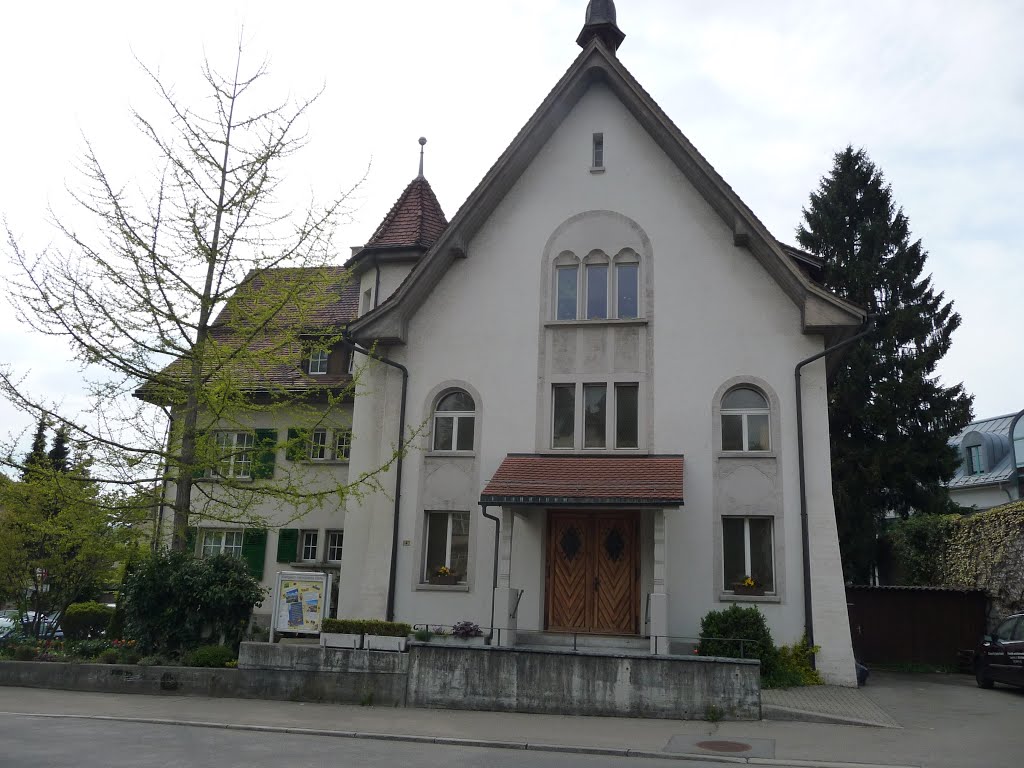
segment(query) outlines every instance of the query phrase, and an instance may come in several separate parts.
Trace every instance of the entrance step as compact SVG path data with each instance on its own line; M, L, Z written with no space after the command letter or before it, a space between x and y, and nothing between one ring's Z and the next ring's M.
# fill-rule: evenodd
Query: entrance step
M574 634L518 630L516 638L516 646L530 648L559 649L616 650L621 650L650 652L650 640L644 637L632 636L590 634L586 633Z

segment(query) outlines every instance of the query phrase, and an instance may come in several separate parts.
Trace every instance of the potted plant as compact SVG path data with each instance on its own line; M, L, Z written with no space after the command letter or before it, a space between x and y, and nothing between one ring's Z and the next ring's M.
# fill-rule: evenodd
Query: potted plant
M367 620L364 627L365 637L365 647L370 650L402 652L406 651L408 635L412 632L411 626L406 623L372 620Z
M362 648L363 634L362 627L358 621L327 618L321 622L320 645L326 647L352 649L358 649Z
M735 594L740 595L763 596L765 593L763 586L750 576L746 575L742 581L732 585L732 590Z
M433 572L428 580L430 584L441 585L457 585L459 576L446 565L442 565Z

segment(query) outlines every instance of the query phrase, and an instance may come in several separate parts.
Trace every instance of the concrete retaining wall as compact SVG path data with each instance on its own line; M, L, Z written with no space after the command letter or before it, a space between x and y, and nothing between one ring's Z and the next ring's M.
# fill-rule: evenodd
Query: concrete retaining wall
M0 685L102 692L183 695L480 710L689 719L760 719L759 663L751 661L669 656L635 656L596 651L568 653L557 651L411 644L409 653L324 648L310 645L242 643L238 669L219 669L0 661Z
M759 662L752 661L663 656L635 656L593 652L564 653L555 651L494 648L459 648L425 644L412 647L407 696L408 706L584 715L624 716L681 719L713 719L753 720L760 719Z

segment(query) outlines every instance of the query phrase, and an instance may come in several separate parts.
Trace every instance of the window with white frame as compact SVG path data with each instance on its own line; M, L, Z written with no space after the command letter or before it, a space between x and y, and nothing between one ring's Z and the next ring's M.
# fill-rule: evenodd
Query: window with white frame
M609 266L607 261L599 259L588 260L585 266L586 296L586 319L608 319L608 295L609 289L608 280Z
M253 434L247 432L219 431L215 433L218 459L215 472L222 477L247 478L251 477L253 453Z
M317 560L318 552L318 531L314 530L302 531L300 552L302 561L312 562Z
M767 398L759 390L745 386L732 389L723 397L721 405L722 451L745 452L771 450L770 422L770 412Z
M312 461L323 461L329 458L328 449L328 429L316 428L310 434L308 458Z
M322 375L328 373L328 365L329 351L325 349L314 349L311 353L309 359L309 373L312 375Z
M972 475L979 475L984 473L984 468L982 460L981 445L974 445L967 448L968 462L968 473Z
M634 319L639 317L639 258L631 251L624 251L616 256L614 263L614 280L615 316L619 319Z
M204 530L201 549L201 555L205 558L223 554L235 557L241 557L243 534L242 530Z
M556 295L555 306L556 310L555 315L556 320L576 320L578 316L578 293L579 263L558 264L555 271L555 291Z
M574 449L579 445L585 450L602 450L612 446L616 449L635 449L639 447L639 384L635 382L608 383L604 382L586 382L582 383L562 383L552 385L551 414L551 448L556 449Z
M748 577L753 580L754 586L769 593L775 592L774 561L773 519L769 517L734 517L722 517L723 546L723 573L725 590L732 591L736 585L741 585Z
M327 561L336 563L341 562L343 547L343 531L327 531Z
M429 511L426 513L423 582L465 583L468 565L470 514L468 511Z
M336 460L341 461L347 461L350 459L352 440L352 429L336 429L334 432L335 441L334 448L334 455Z
M475 430L475 414L476 406L472 397L463 390L450 390L438 400L434 413L432 446L434 451L462 451L469 452L474 450Z

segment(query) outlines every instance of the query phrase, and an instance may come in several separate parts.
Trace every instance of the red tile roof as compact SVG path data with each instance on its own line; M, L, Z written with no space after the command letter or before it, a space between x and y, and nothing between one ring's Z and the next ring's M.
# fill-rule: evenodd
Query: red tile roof
M480 502L498 505L574 504L615 505L679 505L683 503L683 456L570 456L509 454L503 461L483 491Z
M367 243L366 248L380 248L421 247L427 249L435 243L447 226L448 222L433 191L424 177L418 176L407 187Z

